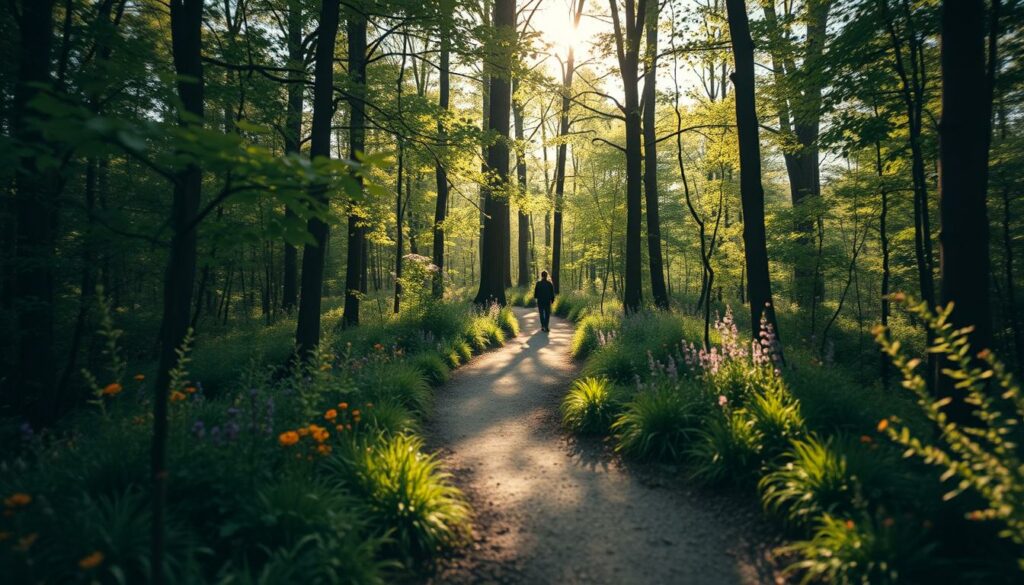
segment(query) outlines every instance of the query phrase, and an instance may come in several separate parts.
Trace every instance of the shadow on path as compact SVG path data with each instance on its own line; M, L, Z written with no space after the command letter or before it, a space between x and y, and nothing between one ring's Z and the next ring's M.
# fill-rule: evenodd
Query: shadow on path
M439 583L499 583L714 584L771 582L757 531L747 530L756 521L751 514L730 508L728 499L664 488L642 480L605 455L599 440L565 440L558 427L557 405L577 371L568 354L573 330L568 322L552 317L551 333L540 332L536 312L516 308L522 332L500 349L479 357L455 373L451 381L439 390L430 431L432 445L440 449L446 465L471 499L477 513L475 544L461 555L446 562L432 581Z

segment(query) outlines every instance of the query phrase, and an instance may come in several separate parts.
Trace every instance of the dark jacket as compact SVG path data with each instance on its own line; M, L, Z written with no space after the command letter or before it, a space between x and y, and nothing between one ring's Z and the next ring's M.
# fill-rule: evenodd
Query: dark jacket
M539 306L544 306L549 305L555 300L555 294L553 285L550 280L540 280L535 284L534 296Z

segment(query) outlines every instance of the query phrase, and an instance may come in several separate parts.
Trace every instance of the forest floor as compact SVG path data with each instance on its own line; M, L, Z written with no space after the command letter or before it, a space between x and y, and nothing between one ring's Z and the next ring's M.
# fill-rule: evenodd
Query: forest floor
M552 317L551 333L540 333L536 311L516 309L522 332L501 349L481 356L459 370L438 392L435 413L428 428L431 446L440 452L446 466L475 507L474 543L453 557L443 561L432 583L521 583L694 584L771 583L779 579L770 551L777 540L758 518L758 511L738 498L695 489L670 468L628 465L612 455L601 442L572 439L559 428L558 403L578 371L569 354L573 325Z

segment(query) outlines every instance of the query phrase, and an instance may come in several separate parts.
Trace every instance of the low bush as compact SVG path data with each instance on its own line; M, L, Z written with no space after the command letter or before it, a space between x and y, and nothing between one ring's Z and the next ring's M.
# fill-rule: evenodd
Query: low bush
M431 385L438 386L444 383L448 378L450 368L446 363L444 357L439 353L431 351L429 352L422 352L410 357L409 361ZM458 363L457 361L453 367L457 367Z
M561 412L563 427L582 434L603 434L608 432L613 421L620 409L620 405L614 396L614 389L607 380L594 378L582 378L574 382L570 390L561 403Z
M619 325L619 320L611 315L589 315L577 323L570 350L573 358L578 359L585 359L599 348L605 345L612 340Z
M698 438L687 451L692 465L692 477L702 482L710 484L731 483L737 485L747 485L759 470L762 460L762 436L758 431L754 421L744 410L733 410L725 408L719 415L711 417L705 421L704 427L698 434Z
M616 451L639 459L672 462L682 461L688 447L698 435L702 407L698 393L693 387L686 385L678 387L664 386L641 390L624 406L622 414L612 423L611 430L617 438Z
M416 365L403 361L381 361L370 363L362 368L358 376L358 382L361 388L365 388L365 396L372 402L390 401L401 405L415 412L422 413L427 411L431 401L432 393L427 380Z

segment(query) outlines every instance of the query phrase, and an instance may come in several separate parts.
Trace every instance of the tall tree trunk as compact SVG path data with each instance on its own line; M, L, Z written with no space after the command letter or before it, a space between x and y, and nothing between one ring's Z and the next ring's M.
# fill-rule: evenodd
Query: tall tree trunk
M347 23L348 43L349 77L353 85L350 101L350 156L354 161L357 153L364 151L366 134L365 123L365 106L363 100L365 93L367 58L367 23L365 15L351 9ZM343 326L354 326L359 324L360 297L366 289L366 228L360 224L361 220L353 211L348 215L347 248L347 256Z
M954 303L950 319L955 328L974 326L969 338L974 352L993 347L992 316L988 283L990 275L989 228L987 209L988 165L992 104L992 84L986 73L985 38L985 2L981 0L945 0L942 5L941 28L942 116L939 128L940 141L939 178L941 303ZM973 407L963 401L962 394L954 391L956 380L941 374L941 362L935 371L938 394L942 397L956 397L950 407L952 417L969 418Z
M495 0L492 20L496 38L492 42L488 55L491 73L490 80L489 129L498 132L498 141L487 148L487 171L496 175L493 180L496 184L486 184L482 186L484 197L484 216L482 254L480 265L480 286L474 302L480 306L495 302L505 305L505 293L507 257L510 252L503 222L507 221L508 199L494 194L495 188L507 183L509 160L509 144L510 84L513 41L515 37L516 11L515 0Z
M432 280L432 291L435 298L442 298L444 290L445 247L445 236L443 226L447 213L449 185L444 161L439 158L435 165L436 190L437 194L433 230L433 245L432 249L433 263L437 268ZM446 127L450 96L450 69L451 31L445 26L440 32L439 99L438 105L441 113L437 121L437 127L439 150L443 157L447 139L447 131Z
M54 279L56 204L55 183L48 173L40 172L37 166L37 153L29 151L19 158L14 183L15 239L12 301L17 319L17 363L13 379L6 380L3 404L15 405L18 412L28 411L36 423L48 423L55 414L55 404L53 372ZM43 137L30 120L37 116L30 111L29 103L44 90L39 85L51 83L51 58L54 0L22 2L19 37L17 78L11 115L12 134L18 144L30 148L43 144Z
M648 255L652 294L656 307L666 310L670 304L666 288L663 264L657 181L656 92L658 41L658 1L649 1L647 6L646 23L646 48L643 99L644 182L644 189L647 217L647 233Z
M404 244L403 223L404 212L403 201L404 146L399 138L398 155L398 166L396 186L396 245L394 269L395 273L395 280L393 304L393 313L397 314L400 310L400 306L402 291L402 257Z
M761 181L761 160L758 123L755 100L754 47L751 39L747 14L744 0L726 0L729 27L732 40L735 68L732 79L735 90L737 129L739 147L741 200L743 216L743 234L748 293L751 315L752 337L758 340L761 316L778 332L772 295L767 252L764 216L764 192Z
M323 0L319 23L319 34L315 55L313 101L313 115L311 129L310 159L330 158L331 125L334 111L333 96L333 69L335 45L339 24L339 0ZM307 228L314 241L304 247L302 263L301 285L296 333L296 345L301 355L313 350L320 343L320 325L324 267L329 226L319 218L313 217L308 222ZM310 187L310 196L323 204L328 204L327 185L317 184Z
M881 149L881 144L875 141L875 158L876 174L881 184L880 188L881 210L879 220L880 249L882 258L881 298L881 323L883 327L888 328L890 313L890 247L887 224L889 205L889 195L887 186L883 183L884 177ZM880 357L880 375L883 388L888 388L891 367L889 357L883 352Z
M530 284L531 276L529 268L529 231L530 217L522 210L528 194L528 184L524 124L522 103L513 98L512 108L513 112L515 137L517 145L516 158L516 171L518 190L520 195L518 210L518 238L517 243L518 265L518 271L517 286L526 287ZM517 78L513 83L512 96L516 95L519 83Z
M191 163L177 173L174 181L171 226L173 231L163 290L163 309L159 363L155 389L151 470L153 484L151 554L151 583L163 584L164 518L167 480L166 457L166 443L168 431L168 397L170 390L170 372L177 362L177 352L188 334L196 265L197 237L195 222L201 199L202 172L197 164ZM177 89L183 109L180 123L184 126L202 122L204 114L204 94L201 33L203 12L203 0L171 0L170 9L173 61L178 78Z
M287 105L285 125L285 152L298 154L300 150L302 126L304 87L303 81L305 65L302 43L302 0L288 0L287 31L289 82L287 92ZM288 243L284 243L282 309L290 313L297 304L298 290L298 260L297 247ZM294 220L295 214L287 205L284 212L288 218Z
M566 141L570 128L569 112L572 94L572 86L575 69L575 58L574 47L570 44L568 52L563 79L559 123L559 136L560 140L556 150L556 161L551 233L549 238L546 230L545 244L551 246L552 253L551 278L555 293L560 293L562 242L562 208L564 195L567 149ZM573 17L573 28L578 28L584 5L585 0L578 0Z
M646 16L646 0L625 0L625 22L621 23L616 0L610 0L617 54L623 86L624 96L623 114L625 119L626 197L627 220L626 224L625 267L623 294L623 303L626 313L639 312L642 302L642 143L641 116L638 90L639 62L639 48Z

